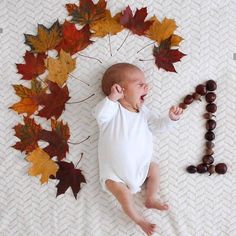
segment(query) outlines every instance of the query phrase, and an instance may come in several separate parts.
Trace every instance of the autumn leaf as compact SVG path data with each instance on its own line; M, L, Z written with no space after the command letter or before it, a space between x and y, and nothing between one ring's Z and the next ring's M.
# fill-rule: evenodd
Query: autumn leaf
M55 48L60 42L62 38L61 35L61 27L58 21L58 19L50 28L46 28L44 25L38 24L38 31L36 36L27 34L23 34L25 35L25 44L26 44L31 47L31 52L36 53L42 53Z
M44 60L46 57L47 56L43 53L37 54L36 56L28 51L26 51L26 53L24 57L25 63L26 64L16 64L18 72L16 72L23 75L22 79L25 80L30 80L34 79L39 76L39 75L44 73L46 68L44 64Z
M75 198L76 199L77 199L77 195L81 188L81 183L86 183L86 181L80 169L77 169L75 168L73 163L72 162L70 163L61 161L56 163L59 165L59 169L56 174L56 179L60 180L58 181L60 182L56 185L57 189L57 196L58 196L65 193L70 186L72 190Z
M119 13L113 17L111 15L110 11L106 10L106 14L105 17L95 22L90 25L91 30L94 31L93 36L98 37L103 37L109 34L112 35L114 35L121 31L123 28L121 24L120 25L118 20L120 16L120 13Z
M174 50L162 48L161 50L159 47L154 46L153 54L155 58L155 64L156 64L158 68L162 68L167 71L174 72L176 72L175 67L174 69L173 63L174 63L181 60L180 59L186 54L184 54L177 49Z
M139 35L144 35L144 32L147 31L152 24L153 22L152 20L144 21L147 15L147 8L145 7L146 8L137 9L134 15L134 17L132 11L129 6L123 11L122 15L120 18L120 24L132 31L132 33Z
M69 52L72 55L82 50L92 43L94 42L90 40L91 35L92 35L89 28L89 25L85 25L82 29L78 30L76 28L74 23L69 23L66 20L62 26L62 36L63 38L56 48L59 52L62 48L65 52Z
M76 4L66 4L66 8L68 12L69 15L72 16L72 22L82 24L80 25L90 24L104 17L105 17L106 5L106 1L104 0L99 0L97 4L94 4L92 0L80 0L79 6Z
M25 151L27 155L30 151L31 152L38 147L39 134L42 129L40 125L36 124L34 118L24 117L24 124L19 124L13 127L13 128L15 131L15 136L21 140L13 146L16 149L21 151L21 152Z
M67 53L62 50L60 52L59 58L53 59L55 58L47 58L45 61L46 68L48 69L48 77L47 75L46 79L56 83L57 83L61 88L68 78L68 74L75 69L76 63L76 59L72 59L70 53Z
M176 30L177 26L175 21L171 19L164 18L164 19L162 22L162 24L155 16L150 19L151 20L153 20L153 24L150 27L145 33L146 36L155 41L160 45L161 43L161 41L165 40L172 36L174 31ZM171 46L178 46L178 45L182 39L182 38L176 35L174 35L172 40L171 42Z
M41 175L40 182L41 180L41 184L46 183L48 182L49 176L54 175L52 176L56 176L56 173L58 169L58 165L52 160L50 158L48 154L41 149L39 148L37 148L26 157L27 160L32 163L32 166L29 168L28 173L29 175L34 176Z
M51 93L42 93L38 95L33 97L33 99L38 105L42 105L44 107L39 111L38 115L42 117L44 117L48 119L54 116L57 120L59 118L65 108L65 103L70 99L69 94L68 88L65 84L65 86L61 88L55 83L48 81L48 87Z
M180 42L184 39L183 38L177 35L173 34L171 37L171 47L174 46L179 46Z
M31 80L31 88L28 88L22 85L13 85L16 95L17 95L21 98L20 102L18 102L14 104L9 108L12 109L20 114L23 113L28 113L26 114L31 115L38 109L38 105L37 102L34 101L33 96L37 95L43 92L43 89L40 82L35 79L33 80Z
M68 124L63 124L62 120L61 122L52 119L51 122L52 131L42 130L39 135L40 139L49 143L49 145L43 149L51 158L55 156L57 156L59 161L66 157L66 153L69 152L68 140L70 136L70 134Z

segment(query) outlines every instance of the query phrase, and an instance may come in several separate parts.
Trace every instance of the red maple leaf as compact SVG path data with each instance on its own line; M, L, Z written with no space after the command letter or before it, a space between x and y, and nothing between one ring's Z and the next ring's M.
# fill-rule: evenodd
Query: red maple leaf
M155 58L155 64L156 64L158 68L162 68L167 71L174 72L176 72L175 67L174 69L173 63L180 61L181 58L186 55L178 50L179 49L167 49L154 46L153 53L153 54Z
M26 51L26 53L24 57L25 63L26 64L16 64L18 72L16 72L23 75L22 79L25 80L30 80L34 79L41 74L43 74L44 73L46 68L44 64L44 60L46 57L45 53L40 53L35 56L34 53L30 53L29 51Z
M13 128L15 131L15 136L21 140L13 146L15 149L22 151L20 152L26 151L26 154L33 151L34 149L38 147L39 134L42 129L40 125L36 124L33 118L25 117L24 118L24 123L26 124L19 124L13 127Z
M66 85L62 88L57 85L56 83L49 81L48 82L48 87L51 93L49 93L51 94L43 93L39 95L33 96L33 100L37 102L38 106L39 105L45 106L39 111L38 115L42 117L44 117L48 119L54 116L57 120L59 118L65 108L65 103L70 99L69 94L68 88Z
M59 183L56 185L57 189L57 196L61 195L59 194L64 194L69 187L72 189L75 199L77 199L77 195L81 188L81 183L86 183L86 181L80 169L77 169L75 168L73 163L72 162L70 163L61 161L62 162L57 162L58 166L59 164L59 168L56 174L56 178L57 179L59 180ZM51 176L49 177L53 179L55 178L55 177Z
M68 140L70 136L69 128L67 124L63 124L63 122L62 121L58 122L60 121L51 120L52 131L45 130L41 130L39 136L40 139L49 143L49 145L43 149L51 158L55 156L57 156L59 161L66 157L66 153L69 152Z
M144 32L149 29L150 26L152 25L153 21L144 21L147 15L147 8L136 9L136 10L134 17L132 11L129 6L123 11L122 15L120 18L120 24L129 29L135 34L140 35L144 35Z
M75 24L65 21L63 25L62 26L62 36L63 38L59 45L55 48L59 51L58 52L62 49L67 52L68 52L72 55L77 52L82 50L92 43L94 42L90 40L91 34L90 30L89 29L89 25L85 25L81 30L77 30L75 26Z

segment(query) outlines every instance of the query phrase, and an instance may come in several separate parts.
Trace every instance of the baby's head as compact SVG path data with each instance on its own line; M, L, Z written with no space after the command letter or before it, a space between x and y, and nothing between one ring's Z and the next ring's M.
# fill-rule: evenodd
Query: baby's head
M148 87L145 81L145 77L144 74L141 69L140 70L137 66L127 63L118 63L109 67L105 72L103 76L102 83L102 89L104 93L104 94L108 96L110 94L112 85L116 83L120 85L124 90L124 98L123 98L118 101L124 105L124 106L133 108L135 110L139 110L139 109L144 102L144 96L146 96L148 91Z

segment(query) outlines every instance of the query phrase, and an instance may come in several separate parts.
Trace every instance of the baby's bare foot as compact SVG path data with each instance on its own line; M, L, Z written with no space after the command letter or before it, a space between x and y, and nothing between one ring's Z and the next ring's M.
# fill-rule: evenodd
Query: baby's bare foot
M145 206L148 208L152 208L157 209L162 211L170 209L168 208L170 207L166 204L162 203L158 200L156 199L152 199L154 200L148 200L145 202Z
M153 224L149 222L144 219L141 220L137 223L148 236L151 236L156 230L156 224Z

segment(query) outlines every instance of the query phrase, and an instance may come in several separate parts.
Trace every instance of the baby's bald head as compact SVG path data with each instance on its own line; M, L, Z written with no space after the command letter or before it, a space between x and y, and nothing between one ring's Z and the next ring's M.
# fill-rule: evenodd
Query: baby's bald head
M133 71L134 70L140 70L137 66L127 63L118 63L109 67L105 72L102 79L102 89L105 95L108 96L110 93L112 85L116 83L121 84L119 83L124 83L128 78L128 73Z

